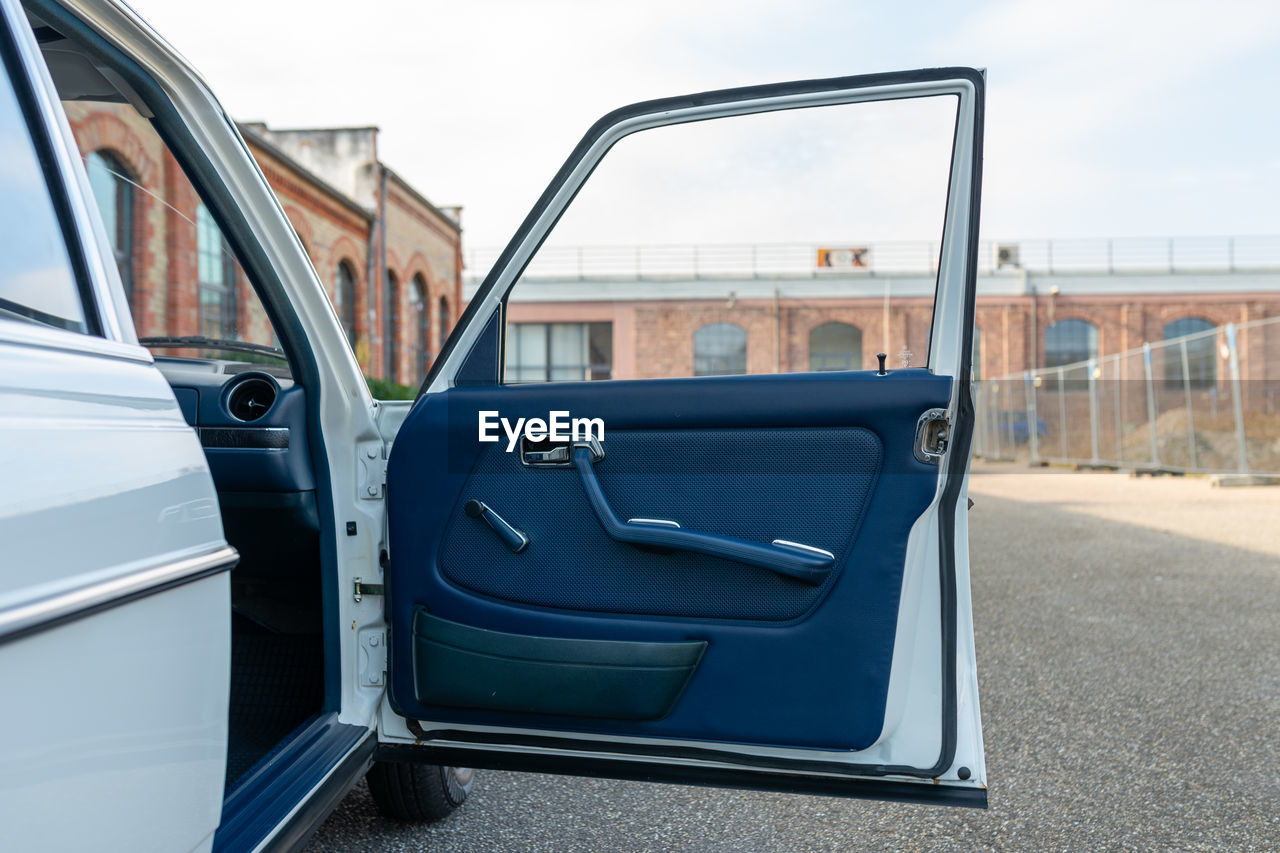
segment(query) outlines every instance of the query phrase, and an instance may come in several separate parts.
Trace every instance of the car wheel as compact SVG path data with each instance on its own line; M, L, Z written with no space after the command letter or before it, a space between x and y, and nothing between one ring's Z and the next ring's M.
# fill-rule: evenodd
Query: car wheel
M416 822L431 822L446 818L466 800L474 781L473 769L398 762L375 762L366 777L372 798L381 813L392 819Z

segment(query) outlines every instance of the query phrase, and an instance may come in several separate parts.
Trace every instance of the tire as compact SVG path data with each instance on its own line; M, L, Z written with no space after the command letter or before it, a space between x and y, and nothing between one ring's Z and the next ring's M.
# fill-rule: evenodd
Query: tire
M394 820L423 823L438 821L448 816L466 800L474 782L474 771L470 769L400 762L375 762L366 777L373 801L383 815Z

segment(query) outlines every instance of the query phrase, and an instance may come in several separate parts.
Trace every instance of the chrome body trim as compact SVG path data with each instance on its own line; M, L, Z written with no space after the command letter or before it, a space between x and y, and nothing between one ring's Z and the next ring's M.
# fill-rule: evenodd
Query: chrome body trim
M7 642L147 596L220 572L230 570L239 559L238 553L227 544L211 550L174 559L167 557L150 565L141 565L107 578L79 585L29 601L16 604L0 610L0 644Z

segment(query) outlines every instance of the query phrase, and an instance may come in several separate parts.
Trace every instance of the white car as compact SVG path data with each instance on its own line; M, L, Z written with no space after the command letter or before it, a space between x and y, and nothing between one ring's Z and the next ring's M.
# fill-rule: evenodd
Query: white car
M236 127L195 72L131 10L110 0L0 0L0 243L0 683L0 835L7 850L252 850L297 848L363 775L382 809L409 820L442 817L466 797L474 768L500 768L985 807L986 784L969 599L966 488L973 415L970 388L984 92L981 72L950 68L759 86L635 104L605 116L586 133L475 294L412 404L373 401L326 291ZM833 107L941 99L949 113L943 225L926 366L836 371L520 384L503 382L506 298L524 268L614 143L659 128L769 113L782 120ZM266 341L184 335L138 342L130 305L66 112L82 99L124 104L162 140L223 236L271 323ZM485 440L484 424L523 423L517 439Z

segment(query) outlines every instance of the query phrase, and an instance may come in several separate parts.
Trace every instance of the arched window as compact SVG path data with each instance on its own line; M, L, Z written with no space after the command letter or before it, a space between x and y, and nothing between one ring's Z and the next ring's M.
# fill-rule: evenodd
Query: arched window
M399 343L397 339L398 325L398 281L396 275L388 269L385 273L383 292L383 361L384 377L394 382L396 378L396 357Z
M862 368L862 334L860 329L852 325L839 322L828 322L815 327L809 332L809 371L854 370Z
M236 337L235 273L230 251L217 224L204 204L198 204L196 215L200 334L210 338L231 339Z
M420 274L416 274L412 280L410 289L411 313L414 331L413 364L417 379L425 378L428 362L430 328L429 317L429 293L425 278Z
M730 375L746 373L747 333L742 327L731 323L712 323L699 328L694 335L694 376Z
M92 192L100 212L129 302L133 299L133 239L134 187L123 164L108 151L94 151L86 157L87 171Z
M1190 335L1200 335L1185 342L1185 374L1183 356L1183 342L1178 342L1163 348L1166 385L1171 388L1183 388L1185 379L1191 388L1211 388L1217 385L1217 335L1202 334L1213 330L1217 327L1206 319L1199 317L1184 317L1164 325L1163 334L1164 340L1168 341Z
M1047 327L1044 333L1045 355L1045 367L1050 368L1096 358L1098 354L1098 328L1090 322L1081 319L1069 318L1057 322Z
M445 297L440 297L438 304L439 342L439 348L442 349L448 337L452 327L452 320L448 302Z
M355 277L351 263L344 259L338 265L335 272L334 289L334 298L336 311L350 346L354 349L356 344L356 334Z

